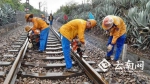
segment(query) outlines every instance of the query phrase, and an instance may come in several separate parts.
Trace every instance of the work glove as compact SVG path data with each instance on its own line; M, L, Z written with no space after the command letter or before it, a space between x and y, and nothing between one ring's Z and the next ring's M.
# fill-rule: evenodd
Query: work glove
M76 40L77 39L73 39L72 42L75 42Z
M32 48L33 46L32 42L31 44L30 42L28 45L28 48Z
M79 42L79 39L77 38L75 38L75 41Z
M81 44L81 50L84 51L85 51L85 48L86 50L85 44Z
M113 46L114 45L109 44L107 47L107 51L110 52L112 50Z
M80 47L77 48L77 53L78 53L80 57L82 57L85 50L85 45L83 44L81 44Z

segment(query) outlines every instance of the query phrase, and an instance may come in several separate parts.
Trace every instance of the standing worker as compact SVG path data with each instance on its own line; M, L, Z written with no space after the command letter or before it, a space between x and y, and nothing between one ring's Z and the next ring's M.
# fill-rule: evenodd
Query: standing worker
M49 27L46 23L46 22L42 20L42 19L37 17L33 17L33 14L27 14L26 13L25 18L27 22L32 22L33 23L33 27L31 28L34 33L36 29L39 29L40 31L40 42L39 51L37 52L41 53L44 52L46 48L47 42L49 31Z
M63 51L66 64L66 71L71 71L72 65L72 60L70 56L70 49L71 51L70 46L70 44L74 37L75 38L77 35L78 37L80 42L82 43L81 47L84 51L85 47L85 43L84 34L85 29L90 29L94 27L95 25L96 27L96 21L94 20L90 20L86 21L81 19L75 19L73 20L72 20L62 26L59 30L60 34L63 36L61 40L63 41L61 41L62 43L62 47Z
M54 19L52 14L51 13L48 19L50 21L50 25L52 28L53 20Z
M110 36L108 40L107 49L108 50L107 53L106 59L109 60L111 60L110 56L113 54L114 46L115 44L116 46L116 51L113 61L116 62L119 58L123 48L124 42L125 44L126 34L126 25L122 18L121 18L117 16L111 15L106 16L103 20L102 25L103 29L108 31L110 32Z

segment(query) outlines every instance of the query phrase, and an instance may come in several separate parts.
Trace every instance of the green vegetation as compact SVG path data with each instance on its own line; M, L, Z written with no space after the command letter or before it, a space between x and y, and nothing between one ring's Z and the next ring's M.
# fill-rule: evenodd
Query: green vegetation
M69 20L71 20L77 18L88 19L88 13L91 12L93 13L98 23L98 25L100 29L100 31L104 31L101 26L102 20L105 16L110 15L116 15L122 17L126 23L127 27L127 43L133 44L131 45L136 48L141 50L150 49L150 1L148 0L90 0L91 3L79 4L75 4L73 3L69 5L63 6L61 6L59 10L54 14L55 18L60 17L58 21L64 23L63 16L65 14L67 14L69 16Z
M23 12L23 8L24 8L22 4L21 5L20 0L2 0L0 1L2 6L2 4L9 4L12 8L13 9L18 10L22 10Z
M11 23L16 21L15 17L16 19L16 12L19 11L25 12L26 3L20 3L20 0L0 0L0 26L10 23ZM40 15L42 13L44 12L39 11L39 10L34 8L33 6L29 5L29 13L31 13L35 15Z
M0 0L0 7L3 7L3 4L7 4L11 6L10 7L14 10L21 11L25 11L26 3L21 3L20 0ZM33 14L37 15L43 12L40 12L37 8L36 10L33 6L29 5L29 11L30 9L29 13L33 13Z

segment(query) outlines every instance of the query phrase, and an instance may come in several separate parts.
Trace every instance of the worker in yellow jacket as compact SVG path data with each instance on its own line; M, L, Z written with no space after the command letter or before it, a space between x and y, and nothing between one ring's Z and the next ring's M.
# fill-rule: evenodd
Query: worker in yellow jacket
M69 70L71 70L72 65L72 61L70 55L70 44L72 40L73 39L74 39L77 35L79 40L82 44L82 48L85 48L85 44L84 33L85 29L90 29L94 27L95 25L96 27L96 21L94 20L90 20L86 21L82 19L75 19L73 20L72 20L62 26L61 27L59 30L60 34L63 36L62 39L62 47L63 51L66 64L66 68L67 72Z
M125 43L126 35L126 25L122 18L121 18L117 16L111 15L109 15L105 17L102 22L102 27L103 29L108 31L110 32L110 36L108 40L107 49L108 49L106 58L107 60L111 60L110 57L113 53L114 47L115 44L116 46L116 52L113 60L116 61L118 60L122 51L124 43Z
M27 22L32 22L33 23L33 27L31 28L34 33L36 29L40 30L40 42L39 51L37 52L42 53L46 48L47 42L49 31L49 27L46 23L46 22L42 20L42 19L37 17L33 17L33 14L27 14L26 13L25 18Z

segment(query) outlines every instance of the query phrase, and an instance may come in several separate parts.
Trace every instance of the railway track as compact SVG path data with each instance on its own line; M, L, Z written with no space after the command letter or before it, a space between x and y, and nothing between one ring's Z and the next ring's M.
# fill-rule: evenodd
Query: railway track
M4 79L4 84L23 84L21 83L27 84L31 84L35 83L40 84L38 83L45 84L49 84L53 83L60 84L77 84L81 82L83 83L92 84L108 84L108 82L98 73L101 73L101 70L97 69L95 69L90 65L92 65L96 62L92 61L87 61L83 59L89 57L85 55L82 58L76 53L72 51L71 54L73 61L73 70L77 71L75 73L71 72L65 72L65 63L62 49L59 35L58 34L55 30L51 29L50 32L46 49L46 52L42 53L38 53L34 50L33 49L29 49L28 46L29 42L28 41L27 34L25 33L23 33L21 37L15 42L11 45L10 49L7 50L8 53L3 55L2 58L8 59L12 59L9 62L4 60L1 62L1 66L8 67L3 71L0 72L0 77Z

